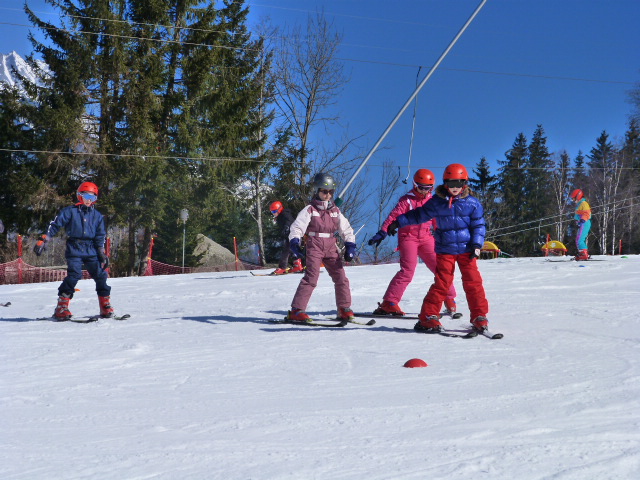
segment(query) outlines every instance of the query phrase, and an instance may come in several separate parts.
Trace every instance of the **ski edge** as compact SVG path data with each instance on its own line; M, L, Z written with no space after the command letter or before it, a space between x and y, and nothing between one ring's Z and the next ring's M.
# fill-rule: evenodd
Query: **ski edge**
M340 328L346 326L349 322L346 320L337 321L334 323L328 323L320 322L313 320L306 322L295 322L291 320L285 318L281 320L275 319L269 319L268 322L275 324L285 324L301 326L317 327L336 328Z

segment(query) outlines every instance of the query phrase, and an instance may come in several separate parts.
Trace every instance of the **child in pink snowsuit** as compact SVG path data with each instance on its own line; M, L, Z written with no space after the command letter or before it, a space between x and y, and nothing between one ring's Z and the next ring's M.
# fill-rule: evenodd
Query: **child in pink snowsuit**
M431 272L435 273L436 267L435 241L431 231L436 226L432 220L421 224L409 225L399 230L398 237L398 249L400 253L400 269L391 280L383 297L383 301L374 312L375 314L400 316L404 314L399 305L406 289L413 279L419 256ZM402 197L383 223L379 232L371 238L368 245L379 244L387 235L387 227L399 216L424 205L431 197L435 179L433 173L427 169L418 169L413 178L414 188ZM455 297L456 292L452 283L445 299L445 313L452 316L456 311Z
M355 256L356 248L353 230L349 223L332 200L335 189L335 183L331 175L320 173L314 179L316 193L311 203L302 210L291 225L289 238L291 251L298 258L304 255L300 247L300 239L306 234L306 269L293 298L287 319L296 322L309 322L310 318L305 311L311 296L317 284L321 267L323 264L334 283L338 317L342 319L352 319L350 284L346 276L341 256L333 233L337 232L345 239L345 260L350 261Z

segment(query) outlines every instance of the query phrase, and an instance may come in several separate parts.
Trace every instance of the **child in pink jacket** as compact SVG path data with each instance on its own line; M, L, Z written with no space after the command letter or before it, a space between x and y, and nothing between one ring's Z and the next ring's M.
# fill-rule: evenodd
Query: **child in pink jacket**
M301 238L306 235L306 269L293 298L287 319L296 322L309 322L310 318L305 311L311 296L317 284L322 264L334 283L338 317L347 320L355 318L351 309L351 296L349 280L346 276L341 256L333 233L337 232L344 238L345 244L344 260L348 261L352 260L356 252L355 235L348 221L333 202L333 196L335 192L335 182L332 176L324 173L318 173L314 179L315 194L310 204L303 209L291 225L289 238L291 251L297 259L304 256L300 244Z
M400 269L392 279L383 297L383 301L373 314L402 316L404 314L399 305L406 289L412 281L418 261L418 256L424 262L429 270L435 273L436 262L435 241L431 231L435 226L433 220L425 223L403 227L398 234L398 247L400 254ZM387 236L387 227L399 216L424 205L431 197L435 179L433 173L427 169L418 169L413 178L414 188L399 199L398 203L383 223L380 230L368 241L369 245L378 244ZM445 314L454 315L456 311L455 295L456 291L452 284L445 299Z

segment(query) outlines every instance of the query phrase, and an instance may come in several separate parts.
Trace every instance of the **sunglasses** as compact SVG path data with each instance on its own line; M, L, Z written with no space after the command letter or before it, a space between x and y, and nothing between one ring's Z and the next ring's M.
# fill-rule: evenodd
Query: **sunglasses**
M419 184L416 183L416 188L419 190L429 191L433 189L433 185L429 185Z
M320 189L317 191L326 195L329 194L333 195L334 194L334 190L322 189Z
M97 199L97 195L94 194L89 192L79 192L78 195L82 197L84 199L92 201L96 201Z
M445 185L450 188L461 188L466 185L467 181L465 180L447 180L446 182L445 180Z

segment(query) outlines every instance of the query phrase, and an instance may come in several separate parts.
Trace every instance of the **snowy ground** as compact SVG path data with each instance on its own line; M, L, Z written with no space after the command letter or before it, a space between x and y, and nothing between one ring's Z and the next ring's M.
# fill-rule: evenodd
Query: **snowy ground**
M12 301L12 306L0 309L1 348L0 353L0 479L13 479L481 479L640 479L640 257L595 257L604 261L550 263L541 258L499 259L479 262L491 307L490 328L505 335L501 341L479 337L468 340L394 331L393 326L411 327L414 321L382 319L375 326L328 329L269 324L265 320L284 316L301 276L254 277L248 272L236 272L112 279L112 302L118 313L132 313L130 321L103 320L86 325L33 320L53 313L57 283L0 286L0 302ZM349 267L355 311L372 311L398 265ZM324 272L307 311L328 316L335 313L332 283ZM402 303L406 312L417 312L432 277L422 264ZM95 314L98 306L92 281L82 281L70 309L77 315ZM457 301L464 320L444 320L446 326L457 329L469 321L463 294ZM402 368L410 358L421 358L430 365L425 368Z

